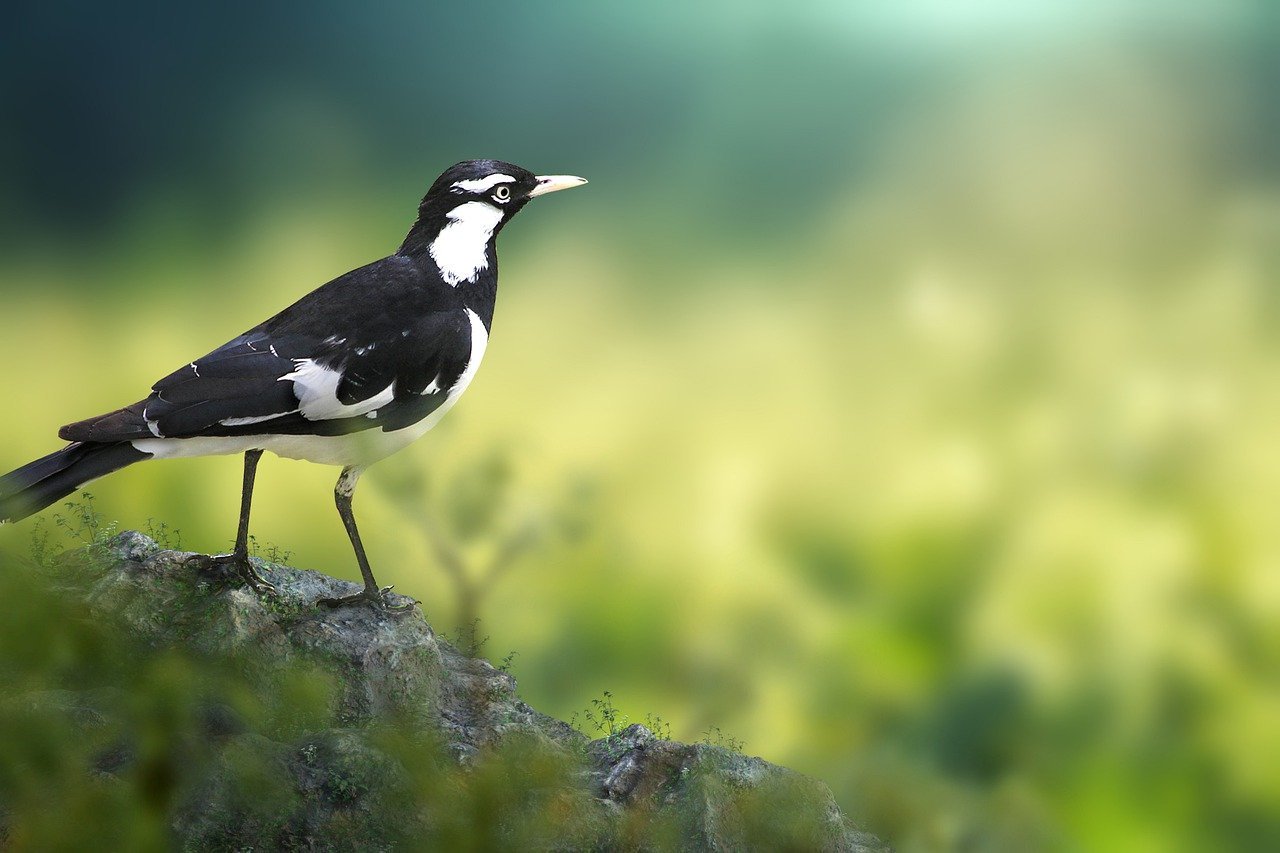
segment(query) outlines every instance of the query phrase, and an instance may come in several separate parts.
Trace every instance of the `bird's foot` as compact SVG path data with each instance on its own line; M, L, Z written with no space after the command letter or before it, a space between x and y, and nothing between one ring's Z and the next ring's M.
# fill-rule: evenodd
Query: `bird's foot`
M407 604L393 604L388 601L387 596L394 587L388 586L380 589L376 587L367 587L355 594L334 598L322 598L317 601L318 606L337 608L350 605L369 604L382 609L390 613L405 613L411 611L419 602L410 598Z
M247 555L232 554L218 555L193 555L186 560L188 564L194 563L199 571L216 575L226 579L237 578L259 595L279 596L278 589L258 573Z

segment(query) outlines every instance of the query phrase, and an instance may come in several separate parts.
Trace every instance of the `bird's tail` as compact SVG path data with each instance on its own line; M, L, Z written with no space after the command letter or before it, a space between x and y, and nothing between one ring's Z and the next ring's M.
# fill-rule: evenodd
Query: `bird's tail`
M128 442L76 442L0 477L0 523L17 521L35 513L71 494L86 483L131 464L148 458L152 455L137 450Z

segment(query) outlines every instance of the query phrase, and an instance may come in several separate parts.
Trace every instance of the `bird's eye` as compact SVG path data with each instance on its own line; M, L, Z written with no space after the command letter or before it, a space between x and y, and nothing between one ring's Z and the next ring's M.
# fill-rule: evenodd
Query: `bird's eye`
M497 201L504 202L509 200L511 194L510 187L504 185L499 187L495 190L494 197Z

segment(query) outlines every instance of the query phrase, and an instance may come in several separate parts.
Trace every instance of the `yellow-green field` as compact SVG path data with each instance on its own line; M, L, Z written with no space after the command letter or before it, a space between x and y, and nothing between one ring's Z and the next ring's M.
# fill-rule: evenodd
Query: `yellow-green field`
M436 629L467 636L457 593L428 537L432 529L478 573L513 539L520 553L473 603L485 655L511 662L531 705L566 719L606 691L634 722L658 714L682 740L719 736L828 782L852 817L902 850L1270 850L1280 843L1280 324L1274 266L1280 207L1272 186L1234 171L1261 137L1239 76L1118 51L973 75L951 96L913 106L868 154L812 164L777 155L767 193L689 179L738 136L678 136L640 197L621 193L606 167L585 190L531 206L502 236L502 286L491 345L464 402L423 442L370 470L356 506L378 579L418 598ZM229 235L208 242L184 218L192 199L147 205L103 242L50 242L0 258L3 470L53 449L58 425L142 398L153 380L228 339L330 277L393 250L422 187L369 190L345 184L267 205ZM191 551L225 550L233 537L241 467L233 458L141 464L92 486L99 512L129 528L165 522ZM260 469L253 532L296 565L359 577L330 498L336 470L268 458ZM820 182L797 211L734 235L696 200L724 190L749 207L774 203L791 182ZM30 526L0 531L0 548L22 552ZM870 157L856 181L847 165Z

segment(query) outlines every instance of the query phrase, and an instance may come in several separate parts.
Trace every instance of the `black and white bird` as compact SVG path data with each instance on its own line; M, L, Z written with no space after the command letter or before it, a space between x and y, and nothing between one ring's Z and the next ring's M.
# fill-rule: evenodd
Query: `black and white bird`
M248 526L256 467L263 452L342 467L335 489L336 503L364 578L364 590L354 595L322 602L333 606L364 601L388 607L369 565L351 508L358 478L369 465L398 451L429 431L453 406L475 376L491 333L497 286L496 237L505 224L534 197L587 183L576 176L538 176L510 163L476 159L451 166L434 183L420 203L418 217L397 252L330 281L271 318L156 382L149 397L119 410L62 427L58 435L71 444L0 478L0 523L22 519L67 496L90 481L141 460L244 453L244 474L239 525L234 552L211 559L232 568L258 591L272 591L248 560Z

